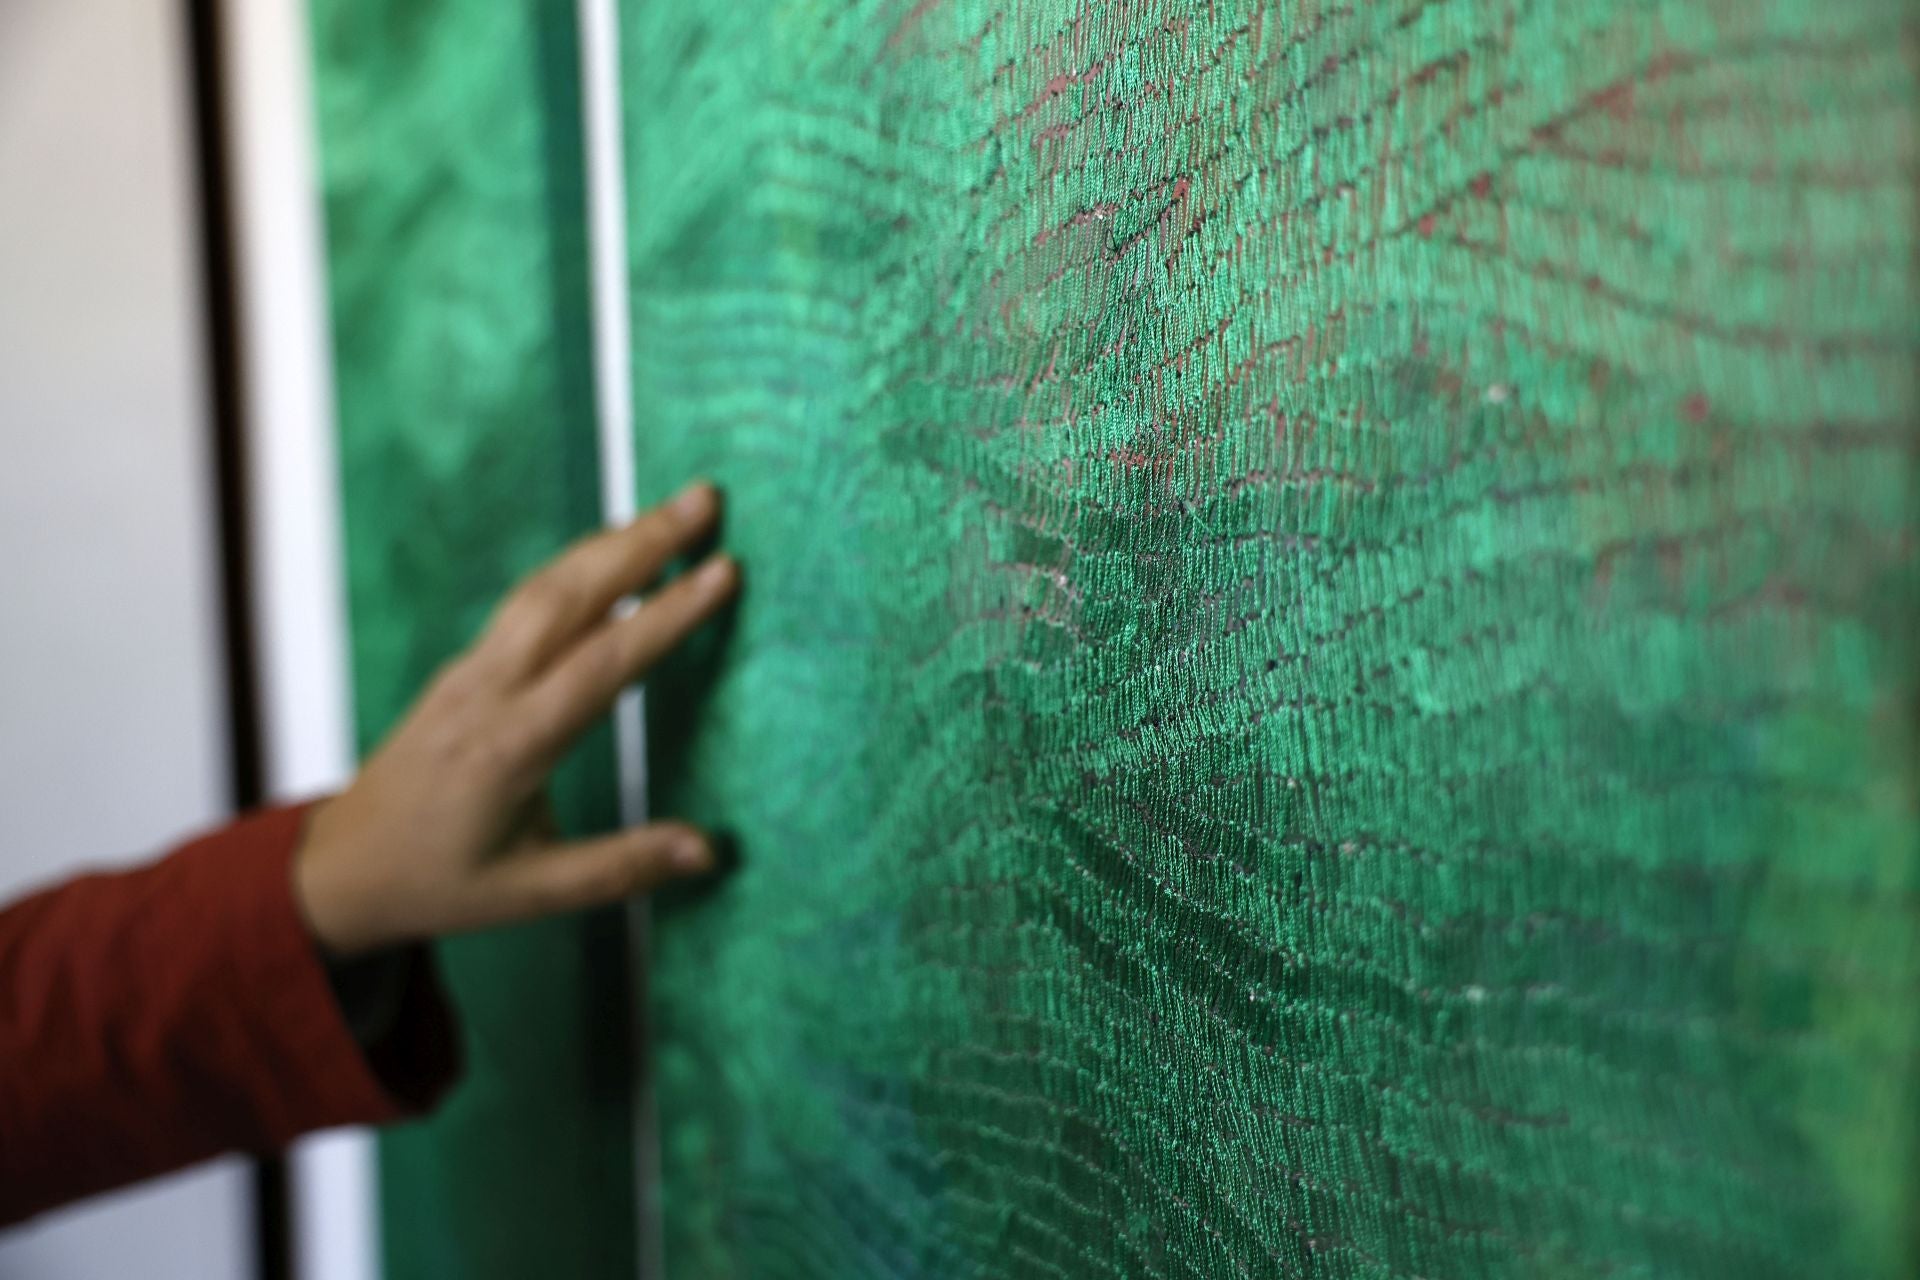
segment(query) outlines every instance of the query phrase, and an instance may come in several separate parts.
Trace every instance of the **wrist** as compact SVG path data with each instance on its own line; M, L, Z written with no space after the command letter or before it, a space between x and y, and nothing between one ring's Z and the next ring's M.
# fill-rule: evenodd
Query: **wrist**
M356 893L339 872L341 860L328 854L333 845L330 818L334 813L338 796L318 802L310 812L292 861L292 888L296 909L309 935L324 956L336 960L352 960L399 940L383 937L355 904L364 896Z

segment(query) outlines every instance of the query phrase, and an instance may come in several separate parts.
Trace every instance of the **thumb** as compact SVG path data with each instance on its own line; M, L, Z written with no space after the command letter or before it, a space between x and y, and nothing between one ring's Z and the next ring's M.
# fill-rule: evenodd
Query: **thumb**
M490 874L504 919L523 919L570 911L616 901L672 881L712 871L716 861L711 841L696 828L680 822L658 822L580 841L555 844L497 863Z

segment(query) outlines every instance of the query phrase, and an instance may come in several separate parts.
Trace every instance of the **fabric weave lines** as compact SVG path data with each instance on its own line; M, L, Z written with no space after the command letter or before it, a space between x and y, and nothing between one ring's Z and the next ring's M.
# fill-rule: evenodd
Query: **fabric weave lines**
M1910 1276L1916 1257L1915 405L1916 13L1897 0L1438 0L1078 3L1073 0L627 0L623 8L638 449L648 498L697 473L721 482L749 590L733 624L650 690L654 807L733 829L744 866L718 889L661 907L652 997L669 1273L690 1277Z

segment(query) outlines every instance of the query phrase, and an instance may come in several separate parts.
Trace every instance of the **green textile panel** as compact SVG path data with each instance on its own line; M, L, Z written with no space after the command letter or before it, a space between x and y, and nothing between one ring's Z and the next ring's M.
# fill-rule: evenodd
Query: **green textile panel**
M499 595L574 533L599 524L598 469L590 365L574 6L564 0L313 0L339 415L356 712L362 747L370 747L404 710L437 665L470 639ZM385 1135L379 1143L383 1250L389 1279L557 1276L629 1280L635 1271L630 970L619 911L458 940L441 948L444 969L464 1020L469 1075L434 1120ZM561 770L553 797L563 826L602 829L615 820L611 735L601 731Z
M748 589L732 627L671 668L650 689L654 807L732 828L743 867L718 889L660 904L652 991L668 1273L680 1277L1911 1276L1916 1268L1920 832L1915 813L1916 23L1906 0L1218 0L624 1L622 15L638 444L647 498L697 473L721 482Z

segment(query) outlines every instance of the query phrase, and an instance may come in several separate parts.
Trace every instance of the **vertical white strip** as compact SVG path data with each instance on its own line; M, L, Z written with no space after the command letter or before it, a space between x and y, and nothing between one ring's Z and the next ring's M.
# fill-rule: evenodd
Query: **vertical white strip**
M242 355L255 566L253 623L260 653L263 736L269 794L278 799L304 797L336 790L353 774L354 762L332 362L307 15L305 0L235 0L222 6L233 108L226 126L233 162ZM373 1143L365 1131L343 1131L304 1140L292 1155L296 1266L306 1280L373 1280L379 1274Z
M623 524L636 514L637 493L630 369L630 328L628 307L625 172L622 135L617 0L578 0L594 361L604 520ZM638 693L623 698L616 712L622 816L629 823L645 819L645 755Z
M607 521L624 521L635 515L636 493L629 354L630 331L627 290L625 174L619 72L618 0L578 0L578 16L591 271L595 374L601 449L603 502Z
M604 518L610 524L626 522L636 514L637 482L633 426L627 248L627 210L623 143L618 0L577 0L589 232L594 358ZM633 1122L636 1169L639 1276L663 1276L658 1211L658 1124L642 1020L650 916L645 902L638 902L629 911L630 969L635 979L634 1046L637 1064ZM621 816L627 824L645 821L647 813L643 694L633 689L621 697L614 710Z

